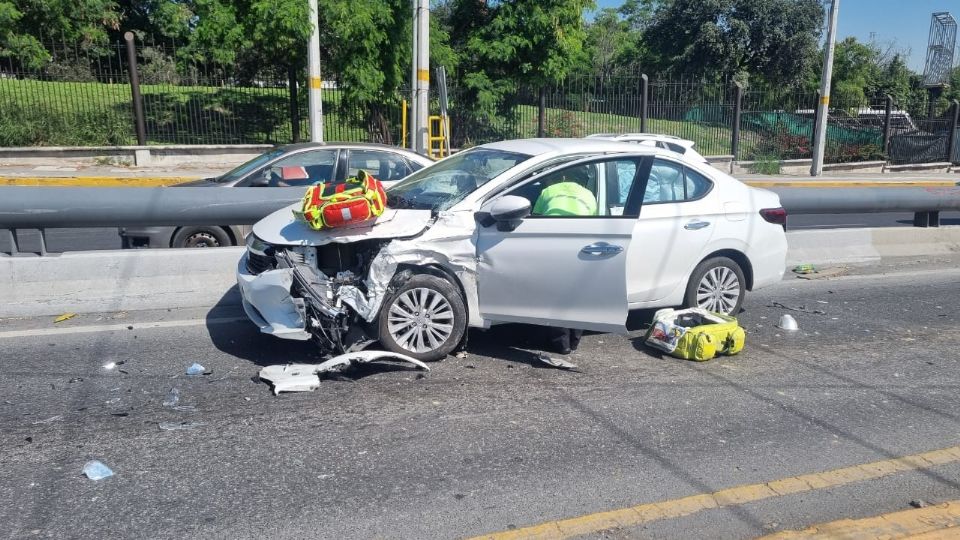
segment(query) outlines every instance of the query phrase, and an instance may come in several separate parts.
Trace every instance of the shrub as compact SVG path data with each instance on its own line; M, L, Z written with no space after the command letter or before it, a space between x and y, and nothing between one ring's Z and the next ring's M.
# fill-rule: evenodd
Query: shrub
M781 161L779 156L775 155L764 155L755 157L755 160L749 167L750 172L756 174L764 174L771 175L780 174L781 170Z
M2 100L0 104L0 146L97 146L135 144L131 115L111 108L100 111L77 111L63 112L36 105L24 105L11 100Z

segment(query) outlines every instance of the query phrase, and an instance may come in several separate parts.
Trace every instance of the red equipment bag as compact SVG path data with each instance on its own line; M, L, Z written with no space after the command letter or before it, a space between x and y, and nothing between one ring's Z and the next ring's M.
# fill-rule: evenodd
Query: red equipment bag
M294 215L305 222L314 230L341 227L370 220L382 214L385 208L386 197L382 183L361 169L356 177L350 178L344 183L327 183L311 186L307 191L298 210L294 210Z

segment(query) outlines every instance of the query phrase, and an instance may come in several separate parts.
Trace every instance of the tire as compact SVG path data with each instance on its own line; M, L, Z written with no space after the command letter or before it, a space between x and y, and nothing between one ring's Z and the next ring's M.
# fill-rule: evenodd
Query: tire
M684 307L699 307L728 315L737 315L740 311L746 291L746 281L742 270L736 262L726 257L713 257L702 262L695 268L687 285Z
M389 351L407 355L422 361L441 360L453 351L461 341L466 329L467 316L465 303L457 287L445 279L430 274L415 274L384 300L378 318L378 327L381 344Z
M176 248L198 248L213 247L230 246L234 244L225 230L219 227L185 227L178 230L174 235L171 241L171 247Z

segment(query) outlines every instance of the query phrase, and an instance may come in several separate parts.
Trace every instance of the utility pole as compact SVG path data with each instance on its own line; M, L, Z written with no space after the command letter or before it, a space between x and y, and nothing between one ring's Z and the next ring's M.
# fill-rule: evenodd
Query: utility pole
M811 176L818 176L822 174L826 137L826 131L828 119L833 62L839 4L839 0L832 0L827 37L825 45L825 53L821 81L820 97L817 106L817 112L814 139L814 150L811 169Z
M318 0L308 0L312 31L309 43L308 56L308 93L310 140L314 142L323 142L324 138L323 131L323 117L321 95L321 89L322 83L320 67L320 45L318 19Z
M411 149L422 154L427 154L428 148L429 84L429 0L412 0L413 6L413 63L412 67L411 126Z

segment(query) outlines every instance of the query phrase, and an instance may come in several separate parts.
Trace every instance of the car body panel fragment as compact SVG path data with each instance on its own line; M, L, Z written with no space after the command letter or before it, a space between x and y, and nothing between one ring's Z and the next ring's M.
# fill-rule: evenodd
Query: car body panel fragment
M259 374L259 378L272 383L275 396L281 392L293 392L312 391L318 389L320 382L319 375L323 373L339 371L346 368L355 363L368 363L380 360L397 360L413 364L416 368L426 371L430 371L429 366L422 362L406 355L385 351L357 351L343 354L329 359L319 364L297 364L273 365L262 368Z

